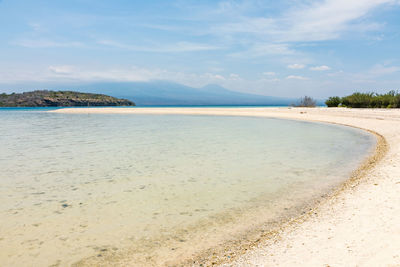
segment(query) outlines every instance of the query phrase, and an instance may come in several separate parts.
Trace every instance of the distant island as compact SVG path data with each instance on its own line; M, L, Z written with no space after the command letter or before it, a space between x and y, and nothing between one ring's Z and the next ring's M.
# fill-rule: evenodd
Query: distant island
M102 94L85 93L70 91L59 91L37 90L29 92L6 94L7 93L0 94L0 107L61 107L84 106L135 106L135 103L126 99L121 99Z

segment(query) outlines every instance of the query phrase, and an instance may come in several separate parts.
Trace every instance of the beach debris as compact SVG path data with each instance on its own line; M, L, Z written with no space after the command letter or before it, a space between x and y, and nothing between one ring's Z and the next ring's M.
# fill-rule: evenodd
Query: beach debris
M44 192L36 192L32 193L32 195L42 195L46 193Z

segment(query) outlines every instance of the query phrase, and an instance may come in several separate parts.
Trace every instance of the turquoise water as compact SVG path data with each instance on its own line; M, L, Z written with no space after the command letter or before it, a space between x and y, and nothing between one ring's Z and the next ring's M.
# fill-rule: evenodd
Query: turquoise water
M344 181L372 149L376 141L374 137L360 130L341 126L264 118L215 116L105 114L65 114L47 113L40 109L1 109L0 114L0 261L3 266L33 265L38 266L57 264L64 266L78 262L84 265L107 265L111 262L121 265L133 264L138 266L172 264L193 256L208 249L241 239L247 233L269 229L275 221L298 214L302 209Z

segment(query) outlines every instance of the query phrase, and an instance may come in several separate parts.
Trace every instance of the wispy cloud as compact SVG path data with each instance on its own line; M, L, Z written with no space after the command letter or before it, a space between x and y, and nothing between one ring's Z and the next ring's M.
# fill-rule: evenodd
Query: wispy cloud
M274 76L277 74L274 72L264 72L261 74L268 76Z
M242 48L241 48L239 52L232 53L229 55L233 57L244 58L253 57L274 56L282 56L293 55L297 52L290 48L288 44L281 44L261 43L256 43L254 44L246 45Z
M375 76L375 77L393 74L399 72L400 72L400 67L398 66L391 66L387 64L378 64L374 66L367 72L367 75Z
M14 45L30 48L59 48L66 47L77 48L86 46L81 42L72 41L64 41L66 42L60 41L55 41L47 39L25 39L13 42Z
M49 75L56 79L65 79L79 81L147 81L159 77L163 77L167 72L166 70L158 69L151 69L141 68L134 66L126 68L84 68L76 66L71 66L61 65L59 66L49 66L49 71L51 72Z
M292 75L290 75L286 77L286 79L291 80L291 79L294 80L308 80L308 79L307 77Z
M229 76L230 79L235 80L240 80L241 78L239 74L231 73Z
M40 23L30 22L32 23L28 23L28 24L34 32L38 32L43 31L43 28L41 24Z
M224 1L227 3L224 7L219 9L219 16L224 17L225 15L226 20L218 21L210 26L209 32L219 38L221 37L234 43L247 42L247 49L232 54L233 56L252 57L262 57L274 55L283 56L291 56L299 54L298 44L325 41L336 40L351 34L360 36L361 34L375 32L382 29L384 24L373 21L368 15L378 8L399 3L395 0L327 0L323 1L293 1L293 6L280 13L274 13L264 12L269 15L255 17L248 14L253 14L258 9L265 8L266 4L258 1L246 1L247 7L242 13L239 8L233 9L237 2L229 1ZM248 12L250 2L255 6L253 12Z
M56 74L65 75L66 75L70 74L74 72L74 67L69 65L59 65L57 66L49 66L48 69L52 72Z
M310 67L310 70L315 71L326 71L331 69L330 67L325 65L320 65L322 66L318 66Z
M304 69L306 66L303 64L299 64L295 63L297 64L293 64L286 66L290 69Z
M284 43L276 44L277 43L272 44L268 44L264 43L265 44L256 44L252 47L251 51L255 53L253 54L264 55L272 54L275 55L292 55L296 52L290 48L288 44L282 44Z
M168 44L155 46L143 46L127 44L116 41L110 40L101 40L96 42L99 44L110 47L118 48L128 50L134 51L151 52L165 53L170 52L189 52L198 51L217 50L222 48L220 47L206 44L186 42L180 42L172 44Z
M344 33L351 30L355 26L366 31L377 29L373 27L364 26L371 23L358 20L363 17L376 8L385 4L393 4L395 0L327 0L322 2L316 2L306 7L299 10L294 10L288 13L284 18L288 23L286 28L279 34L281 39L285 41L320 41L337 39Z
M210 83L217 83L217 84L238 82L243 80L239 74L233 73L224 75L210 72L202 73L195 73L174 71L158 68L147 68L135 66L125 67L90 67L67 65L51 65L44 68L36 68L35 71L20 69L16 69L10 70L6 73L0 69L0 83L10 83L22 81L37 81L60 82L86 82L105 81L126 82L158 80L168 80L192 86L203 86Z
M314 1L309 4L300 4L294 7L278 16L264 17L251 17L241 16L238 21L215 26L214 25L213 30L221 34L235 34L244 33L256 35L264 38L267 37L273 43L310 42L332 40L337 39L343 34L350 31L369 31L379 29L378 23L359 20L364 17L370 12L380 6L394 4L398 1L392 0L326 0L324 1Z
M278 82L281 80L278 78L273 78L271 79L261 79L261 81L270 82Z

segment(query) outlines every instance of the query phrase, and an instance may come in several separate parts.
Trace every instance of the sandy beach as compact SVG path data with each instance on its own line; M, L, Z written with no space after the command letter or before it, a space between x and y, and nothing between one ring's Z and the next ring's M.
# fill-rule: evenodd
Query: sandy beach
M213 262L228 266L296 266L302 264L309 266L400 266L400 169L398 165L400 161L400 110L379 109L309 108L69 108L52 111L59 113L79 113L88 114L103 113L126 114L180 114L203 115L256 116L323 122L347 125L370 131L380 135L379 147L374 157L363 167L359 171L343 188L339 188L332 196L324 201L305 216L282 226L274 235L254 243L253 247L245 248L246 252L217 259Z

